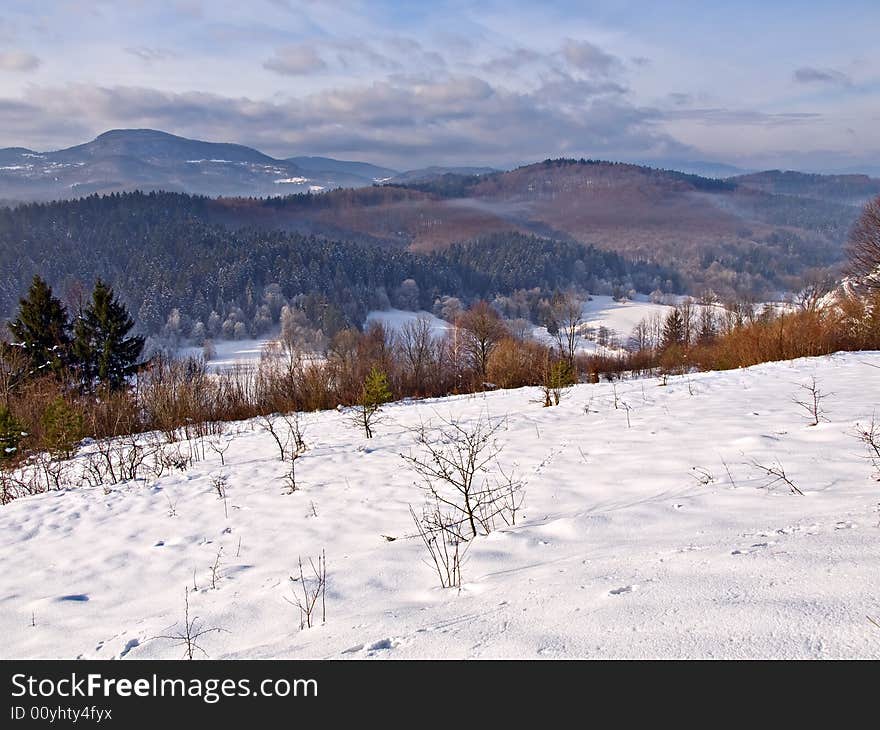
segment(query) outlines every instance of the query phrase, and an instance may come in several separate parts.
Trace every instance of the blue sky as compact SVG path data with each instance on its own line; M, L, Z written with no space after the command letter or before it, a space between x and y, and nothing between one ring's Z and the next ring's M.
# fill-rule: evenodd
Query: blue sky
M0 16L0 145L52 149L79 143L113 127L152 127L192 137L249 144L275 155L318 154L372 161L400 168L431 164L511 165L552 156L584 156L643 161L712 160L741 166L832 170L880 167L880 2L653 2L617 1L517 3L440 0L431 3L341 0L253 0L249 3L193 0L39 1L3 0Z

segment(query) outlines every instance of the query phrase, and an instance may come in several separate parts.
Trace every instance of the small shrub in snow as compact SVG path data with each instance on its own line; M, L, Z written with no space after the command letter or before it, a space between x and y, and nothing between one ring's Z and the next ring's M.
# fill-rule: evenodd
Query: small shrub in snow
M298 560L299 573L297 577L291 576L294 596L293 600L285 599L290 603L298 608L300 615L300 630L314 626L317 621L317 613L320 608L321 624L326 623L326 596L327 568L325 551L323 549L321 553L316 559L308 558L311 574L307 576L301 556Z
M381 370L374 366L366 377L357 402L354 408L353 424L364 430L366 438L373 438L373 427L379 422L382 405L390 401L392 396L389 385L387 375Z
M502 449L497 440L497 434L505 425L503 420L493 420L483 413L474 424L465 424L453 419L447 420L441 419L441 425L435 429L423 424L413 431L418 449L415 453L400 455L420 477L429 501L452 511L454 519L449 523L444 519L443 529L454 529L460 539L469 539L478 535L481 530L485 535L493 530L497 519L502 518L508 525L512 519L510 511L511 502L509 496L522 490L522 483L504 473L497 459Z
M411 506L410 512L418 534L429 556L425 562L436 571L442 588L460 588L462 580L461 568L470 543L461 538L454 514L442 511L439 503L435 502L431 507L425 507L421 515L417 515Z
M189 589L185 589L185 611L183 624L181 628L172 627L173 633L153 637L153 639L163 639L175 642L173 646L184 646L183 658L193 660L197 651L208 657L207 653L199 643L200 639L208 634L221 632L225 629L214 627L204 627L197 616L190 618L189 603Z
M761 473L765 478L763 486L769 490L781 483L786 485L791 493L803 496L803 492L796 486L786 473L782 464L777 460L774 465L768 466L760 463L756 461L752 461L752 467Z
M833 394L823 393L816 382L815 377L811 377L810 382L799 386L805 394L804 399L799 399L797 395L792 398L793 402L804 410L808 414L809 420L809 426L815 426L819 424L820 420L828 420L825 416L825 412L822 406L822 401Z
M870 461L874 469L873 479L880 481L880 425L876 421L876 417L872 415L870 423L866 426L857 423L855 429L855 435L857 439L865 445L867 452L866 458Z

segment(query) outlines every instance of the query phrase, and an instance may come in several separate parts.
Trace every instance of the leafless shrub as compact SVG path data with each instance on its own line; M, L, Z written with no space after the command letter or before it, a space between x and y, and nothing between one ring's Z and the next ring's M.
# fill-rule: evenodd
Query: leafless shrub
M258 417L257 421L262 429L270 435L278 448L280 460L285 461L287 454L287 450L291 435L289 429L285 434L279 422L281 415L276 413L270 415Z
M224 507L224 514L228 520L227 490L227 475L224 473L215 474L211 479L211 483L214 490L217 494L219 499L223 501Z
M800 400L796 395L792 397L793 402L807 412L810 420L809 426L815 426L819 424L820 420L828 420L821 405L823 400L833 394L829 394L823 393L816 382L815 377L811 377L809 384L802 384L799 386L805 393L804 400Z
M208 445L210 449L220 457L221 462L221 466L225 466L225 453L231 445L231 440L223 431L213 434L208 438Z
M425 507L420 517L410 506L410 513L420 538L428 553L429 559L425 561L429 567L433 567L437 574L442 588L460 588L462 579L461 568L470 544L460 536L461 531L456 516L448 511L444 512L438 501L430 507Z
M868 453L866 457L871 463L874 470L873 479L880 481L880 424L877 423L876 416L872 414L871 422L866 426L857 423L855 427L855 435L858 440L864 444Z
M769 466L762 464L753 459L751 466L762 474L765 479L764 487L770 490L780 483L785 484L789 489L791 493L803 496L803 493L787 475L782 464L777 460L773 465Z
M211 566L211 588L216 589L218 581L220 577L220 570L223 547L221 545L216 555L215 560Z
M219 473L211 477L211 483L213 488L217 494L219 499L226 499L227 474L223 473Z
M155 639L163 639L176 642L172 646L184 646L183 658L193 661L196 651L200 652L207 657L207 653L198 642L203 636L224 631L224 629L213 627L205 627L200 621L198 616L190 617L188 595L189 597L189 589L185 587L185 612L183 624L181 628L172 627L173 633L151 637Z
M294 600L286 599L290 603L298 608L300 613L300 630L312 627L316 620L317 605L320 603L321 617L321 624L326 623L326 558L325 553L323 549L321 553L315 560L308 558L311 575L307 577L305 573L303 562L301 556L298 560L299 575L290 577L291 582L299 585L299 590L293 585Z
M493 529L495 517L507 512L507 502L504 495L521 488L521 483L505 475L498 463L498 456L502 449L495 438L505 424L503 420L493 420L483 413L475 423L466 425L452 419L441 419L441 425L435 430L424 424L413 431L419 452L400 455L421 478L430 502L437 502L457 516L451 523L459 526L460 538L467 539L477 536L481 530L487 535Z
M715 477L707 468L696 466L692 468L692 476L701 486L709 486L715 482Z

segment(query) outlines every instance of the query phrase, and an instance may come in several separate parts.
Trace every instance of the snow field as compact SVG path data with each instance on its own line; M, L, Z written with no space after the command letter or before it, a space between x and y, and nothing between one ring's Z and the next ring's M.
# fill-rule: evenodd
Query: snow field
M852 428L871 419L880 381L880 353L852 353L671 378L665 388L653 379L576 386L557 408L533 404L536 388L391 404L369 441L339 411L308 414L303 418L310 450L296 463L301 490L287 496L276 446L254 421L239 423L223 468L216 454L159 480L36 495L0 508L0 656L9 657L179 658L184 650L162 636L182 627L185 589L189 588L190 613L206 627L223 628L199 641L211 658L580 657L879 657L880 633L865 617L880 616L880 488ZM440 416L471 423L483 413L506 420L500 461L527 482L521 521L475 540L468 553L462 591L440 589L414 533L408 506L420 507L424 497L399 455L413 448L412 427ZM327 558L327 624L301 631L293 597L298 557L316 557L325 548ZM826 393L827 420L812 428L792 399L812 376ZM805 496L792 495L784 484L770 489L752 462L781 465ZM227 477L227 504L218 498L211 479L221 471ZM211 569L221 548L219 579L211 589Z

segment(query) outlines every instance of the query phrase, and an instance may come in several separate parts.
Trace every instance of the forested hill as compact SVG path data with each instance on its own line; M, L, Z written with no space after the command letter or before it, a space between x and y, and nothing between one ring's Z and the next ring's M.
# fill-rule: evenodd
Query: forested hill
M201 323L201 331L232 322L238 335L258 336L275 325L282 302L295 301L327 335L346 325L360 325L369 309L390 305L429 309L445 294L466 299L512 293L513 289L539 287L547 291L572 285L598 292L616 287L647 292L657 288L674 290L681 285L676 273L656 264L629 261L620 255L571 242L549 240L516 233L495 234L435 252L421 254L397 248L334 241L319 236L252 228L235 229L215 222L215 200L173 193L129 193L47 204L31 204L0 211L0 316L4 321L12 315L32 276L39 272L72 307L99 275L114 287L132 311L142 333L160 333L172 310L178 309L184 337Z

